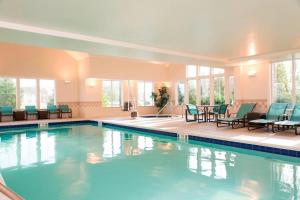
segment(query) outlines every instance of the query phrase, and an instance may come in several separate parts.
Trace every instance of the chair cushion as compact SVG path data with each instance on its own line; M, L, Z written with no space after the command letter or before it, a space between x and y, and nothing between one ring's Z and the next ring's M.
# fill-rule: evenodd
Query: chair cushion
M70 110L68 106L69 105L62 105L60 106L61 112L67 113L71 111Z
M286 121L281 121L274 123L277 125L287 126L291 126L300 125L300 122L298 121L294 121L284 120Z
M189 113L189 114L193 115L197 115L198 114L198 110L196 105L190 104L187 105L187 109Z
M25 111L29 114L36 114L37 112L37 110L35 106L31 105L32 106L25 106Z
M265 119L255 119L257 120L252 120L248 123L266 124L275 123L276 121L275 120Z
M270 106L266 116L266 119L270 120L274 120L278 121L280 117L282 117L284 114L288 105L287 103L272 103Z
M2 115L12 115L13 114L13 110L12 106L1 106L0 109Z
M217 120L220 121L230 122L238 120L242 120L244 118L230 117L228 118L221 118Z
M290 121L298 121L299 123L300 119L300 104L296 104L293 109L291 116Z
M236 115L237 118L244 118L245 116L246 115L253 110L256 104L254 103L243 103L239 108L239 109Z
M51 113L56 113L57 111L57 107L54 105L48 105L47 108L48 112Z

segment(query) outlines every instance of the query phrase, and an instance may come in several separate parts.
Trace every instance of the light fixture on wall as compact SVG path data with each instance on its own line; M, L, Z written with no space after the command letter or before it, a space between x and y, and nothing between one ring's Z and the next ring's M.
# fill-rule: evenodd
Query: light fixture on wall
M96 83L97 79L95 78L89 78L85 80L87 81L86 82L89 87L95 87L96 85Z
M72 82L69 80L65 80L64 83L66 84L70 84Z
M248 72L248 76L251 77L255 77L256 75L256 70L254 69L250 69Z

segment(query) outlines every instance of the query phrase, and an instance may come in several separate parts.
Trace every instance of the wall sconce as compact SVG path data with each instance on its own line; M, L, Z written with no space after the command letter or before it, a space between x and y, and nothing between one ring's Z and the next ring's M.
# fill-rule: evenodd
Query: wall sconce
M248 71L248 76L251 77L255 77L256 75L256 70L253 69Z
M93 78L88 78L87 81L87 85L90 87L95 87L96 85L96 83L97 79Z
M168 88L172 87L170 86L172 85L168 82L163 82L163 85Z
M65 80L64 83L66 84L70 84L72 82L69 80Z

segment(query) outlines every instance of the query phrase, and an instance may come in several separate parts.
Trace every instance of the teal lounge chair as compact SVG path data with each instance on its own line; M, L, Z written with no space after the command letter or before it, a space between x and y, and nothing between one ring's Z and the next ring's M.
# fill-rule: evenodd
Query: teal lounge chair
M226 117L226 113L228 105L229 104L221 104L221 105L213 107L213 110L208 112L208 120L209 122L214 121L216 122L217 120L218 119L222 117L224 118Z
M29 115L30 116L35 116L37 120L38 116L38 113L36 107L37 106L31 105L27 106L25 106L25 116L27 121Z
M269 126L272 126L272 130L274 133L274 123L280 121L282 121L287 107L288 105L288 103L272 103L270 106L265 118L266 119L258 119L249 121L248 126L248 130L250 131L255 129L267 127L267 130L269 130Z
M288 130L292 128L295 130L295 134L298 135L297 129L300 125L300 104L296 104L293 109L292 113L290 117L290 119L283 121L275 122L275 127L276 125L279 131L283 131Z
M66 105L60 105L59 108L60 114L60 118L64 117L63 116L63 114L68 114L68 117L72 118L72 109L68 107L70 106Z
M186 122L193 122L197 121L200 122L204 122L204 114L205 114L204 112L199 110L196 105L191 104L187 104L189 105L186 105L185 118L186 116ZM193 120L189 119L189 116L193 116ZM200 117L201 115L201 119Z
M51 115L55 114L58 119L60 117L60 113L58 108L57 110L57 106L52 104L48 104L47 107L48 115L48 119L52 118L51 117Z
M255 103L243 103L239 108L236 114L232 114L228 117L217 119L217 127L224 127L224 125L227 126L232 126L232 128L240 128L241 126L235 126L242 123L242 128L243 127L245 127L246 123L246 115L251 112L252 112L256 105ZM231 116L234 115L236 116ZM223 125L220 125L221 124Z
M11 117L13 121L13 107L11 106L0 106L0 122L1 122L3 117Z

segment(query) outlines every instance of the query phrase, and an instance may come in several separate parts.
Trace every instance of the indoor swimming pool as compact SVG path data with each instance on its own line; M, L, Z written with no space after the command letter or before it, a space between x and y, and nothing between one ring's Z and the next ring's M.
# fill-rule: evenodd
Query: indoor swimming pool
M119 199L142 200L165 200L170 199L174 200L185 199L194 200L198 199L213 200L285 200L300 199L300 170L300 159L272 154L240 149L207 143L181 140L176 137L163 136L154 134L111 127L105 127L94 125L68 125L58 126L41 129L35 128L10 130L0 133L0 172L7 186L23 197L28 200L52 200L56 199L67 200L96 200L100 199L111 200Z

